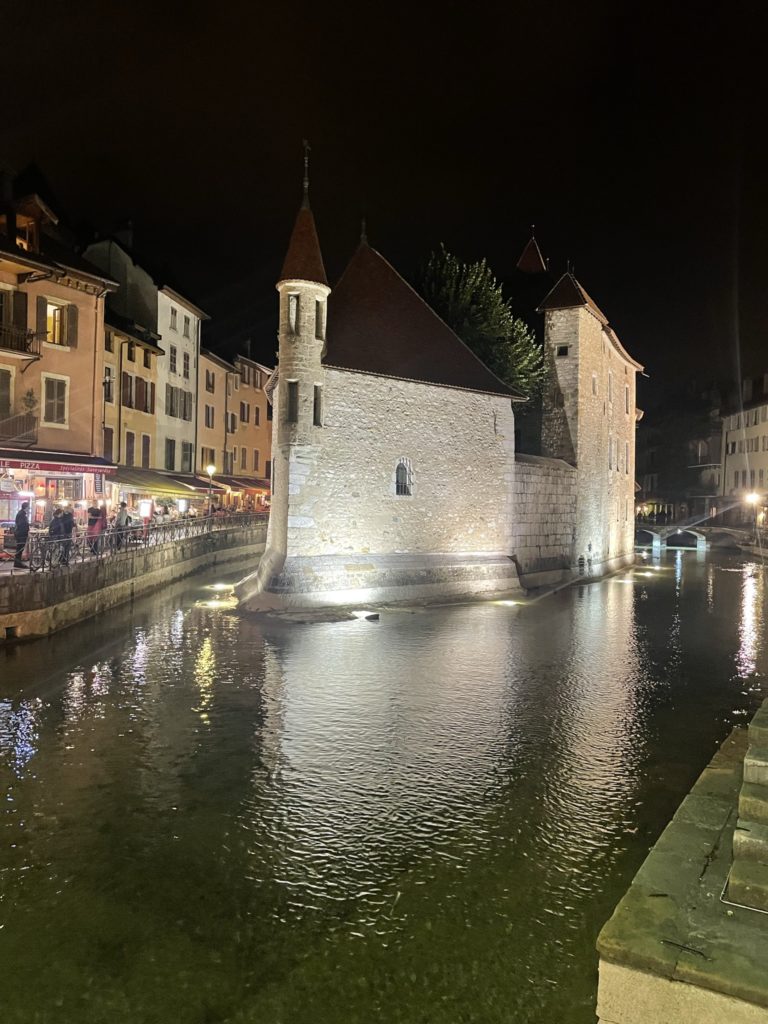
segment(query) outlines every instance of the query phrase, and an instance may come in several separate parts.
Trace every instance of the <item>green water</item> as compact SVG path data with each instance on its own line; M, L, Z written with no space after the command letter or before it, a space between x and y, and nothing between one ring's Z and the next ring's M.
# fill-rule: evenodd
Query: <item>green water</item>
M654 568L642 568L523 607L491 604L383 614L380 621L287 626L245 619L217 601L216 577L196 577L182 586L45 641L0 652L0 1021L4 1024L215 1024L351 1024L594 1021L597 932L685 793L733 724L744 723L764 695L765 569L727 556L705 561L682 551Z

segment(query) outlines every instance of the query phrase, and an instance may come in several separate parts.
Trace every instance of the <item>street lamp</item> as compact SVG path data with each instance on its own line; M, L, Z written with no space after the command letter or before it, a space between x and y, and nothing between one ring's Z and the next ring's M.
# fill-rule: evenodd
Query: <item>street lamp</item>
M206 471L209 477L208 500L208 515L211 516L212 512L212 477L216 471L216 467L213 463L206 466Z

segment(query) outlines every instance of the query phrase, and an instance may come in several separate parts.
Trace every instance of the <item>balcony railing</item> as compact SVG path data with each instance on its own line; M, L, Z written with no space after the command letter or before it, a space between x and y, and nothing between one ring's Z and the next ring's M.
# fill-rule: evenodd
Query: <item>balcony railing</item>
M0 442L11 442L15 445L22 447L36 445L38 437L38 417L31 413L26 413L13 416L0 420Z
M36 356L40 355L40 338L32 331L9 324L0 324L0 350L15 352L23 355Z

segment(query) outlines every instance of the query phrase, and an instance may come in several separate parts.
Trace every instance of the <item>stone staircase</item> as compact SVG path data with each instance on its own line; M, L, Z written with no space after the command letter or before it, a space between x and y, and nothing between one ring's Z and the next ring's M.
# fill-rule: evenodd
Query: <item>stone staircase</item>
M733 863L728 886L728 899L748 907L768 912L768 700L755 715L748 729L749 744L744 763L744 772L738 806L738 820L733 839Z

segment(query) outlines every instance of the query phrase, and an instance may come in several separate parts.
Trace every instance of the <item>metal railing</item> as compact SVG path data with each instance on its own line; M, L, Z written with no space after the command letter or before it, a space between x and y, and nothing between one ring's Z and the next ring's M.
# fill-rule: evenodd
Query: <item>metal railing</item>
M33 331L10 324L0 324L0 349L25 354L32 356L40 354L40 337Z
M33 445L37 443L38 433L38 417L32 413L23 413L0 420L0 442L12 442L20 446Z
M235 512L185 519L159 524L149 524L134 521L122 528L111 526L104 532L89 535L86 529L80 528L69 538L52 538L42 531L30 533L22 558L27 564L23 570L10 563L11 572L44 572L67 568L79 564L128 554L216 532L244 529L268 521L269 512Z

